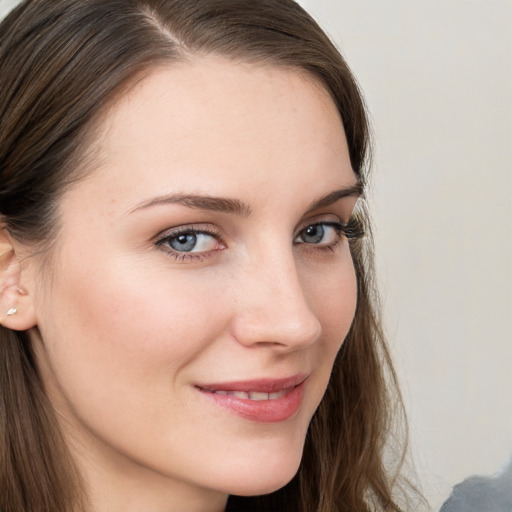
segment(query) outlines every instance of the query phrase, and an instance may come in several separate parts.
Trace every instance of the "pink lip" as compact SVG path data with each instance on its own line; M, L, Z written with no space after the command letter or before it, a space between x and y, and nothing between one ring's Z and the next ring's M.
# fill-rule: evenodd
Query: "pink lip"
M271 423L283 421L294 415L298 410L302 402L307 374L300 374L288 378L278 379L259 379L243 381L196 385L196 389L216 404L248 420L264 423ZM230 395L214 393L218 391L224 392L261 393L280 393L279 397L266 400L256 400Z

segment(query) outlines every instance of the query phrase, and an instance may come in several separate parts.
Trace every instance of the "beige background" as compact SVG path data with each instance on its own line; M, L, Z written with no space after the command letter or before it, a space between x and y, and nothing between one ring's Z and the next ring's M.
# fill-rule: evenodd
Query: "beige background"
M2 18L17 2L17 0L0 0L0 18Z
M302 0L303 5L314 14L342 49L365 91L375 127L376 151L374 189L371 194L377 226L379 262L388 331L403 386L410 417L413 451L419 476L433 510L437 510L455 484L471 474L493 474L503 468L512 456L512 342L511 337L512 287L512 0L481 0ZM16 2L0 0L0 17Z

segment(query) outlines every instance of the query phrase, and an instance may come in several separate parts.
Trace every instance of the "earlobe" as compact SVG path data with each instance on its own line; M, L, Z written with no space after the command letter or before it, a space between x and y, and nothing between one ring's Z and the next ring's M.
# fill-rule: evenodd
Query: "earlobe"
M0 324L10 329L17 330L27 330L36 325L36 318L32 298L25 288L21 286L22 269L20 263L20 259L12 239L7 230L4 227L0 229Z

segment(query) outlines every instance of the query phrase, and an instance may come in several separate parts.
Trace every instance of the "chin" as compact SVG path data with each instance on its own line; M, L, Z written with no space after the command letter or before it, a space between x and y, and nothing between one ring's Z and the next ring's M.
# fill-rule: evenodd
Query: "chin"
M226 493L245 497L269 494L287 485L295 476L300 466L310 418L308 414L291 423L269 426L264 431L259 431L257 435L245 436L241 439L232 438L229 448L222 458L223 466L218 465L219 457L216 457L217 464L215 464L217 481Z
M284 454L280 461L275 457L270 460L268 464L261 465L257 468L252 464L247 467L240 471L235 471L235 480L229 487L229 494L247 497L268 494L274 492L288 484L296 474L299 468L301 456L289 461L289 454ZM253 466L251 471L249 466Z

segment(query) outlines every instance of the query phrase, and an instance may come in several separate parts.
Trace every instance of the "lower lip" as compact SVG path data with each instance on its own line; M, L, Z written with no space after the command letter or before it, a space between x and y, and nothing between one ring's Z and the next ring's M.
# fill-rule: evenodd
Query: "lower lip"
M259 401L218 394L197 388L201 393L219 406L228 410L244 418L255 422L266 423L274 423L286 420L292 417L299 409L302 402L304 391L304 382L292 388L287 394L279 398Z

